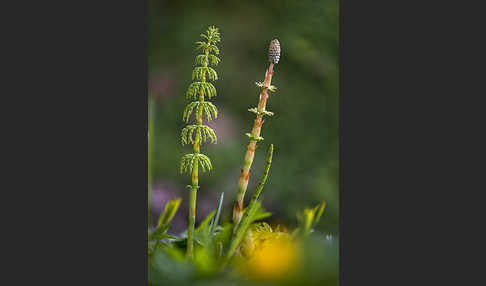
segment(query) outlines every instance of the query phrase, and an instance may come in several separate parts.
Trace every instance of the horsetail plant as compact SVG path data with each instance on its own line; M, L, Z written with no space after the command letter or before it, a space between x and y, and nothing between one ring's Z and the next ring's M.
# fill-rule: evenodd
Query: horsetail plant
M219 50L216 45L220 40L220 34L217 27L212 26L207 29L206 34L200 34L207 41L200 41L196 42L198 50L202 50L202 54L196 56L195 63L197 66L193 69L192 76L193 82L189 85L186 95L187 99L195 100L188 104L183 113L183 120L188 124L192 113L194 110L196 122L183 128L181 135L181 141L182 145L189 144L193 144L194 153L184 155L181 160L180 172L182 173L186 171L191 174L191 185L186 186L190 189L189 207L187 241L187 256L192 258L194 254L194 233L196 209L196 202L197 190L199 189L198 166L200 165L203 172L212 170L212 165L210 159L205 155L200 152L200 145L209 138L212 143L217 143L217 138L215 132L209 126L203 125L203 111L207 121L217 118L218 111L215 105L208 101L205 101L205 95L210 99L216 95L216 89L210 81L214 81L218 79L217 73L210 65L216 66L221 60L217 57Z
M234 231L236 232L238 224L240 223L243 212L244 204L243 206L244 197L248 184L251 171L250 170L254 157L257 146L257 142L264 139L260 136L262 124L264 123L263 116L272 116L273 112L266 111L266 105L268 97L268 90L275 92L277 88L271 84L273 73L273 68L275 64L277 64L280 58L280 42L275 38L270 44L269 49L269 60L270 64L265 74L265 79L263 83L256 81L256 85L261 88L258 106L247 110L256 114L256 118L254 122L253 128L251 133L246 133L250 140L244 159L244 163L239 180L236 201L234 205L233 212Z

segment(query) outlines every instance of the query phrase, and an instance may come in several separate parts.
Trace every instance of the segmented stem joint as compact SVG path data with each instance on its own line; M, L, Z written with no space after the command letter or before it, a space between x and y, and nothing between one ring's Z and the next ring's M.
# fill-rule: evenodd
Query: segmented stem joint
M273 92L275 92L277 89L277 87L273 85L266 86L263 82L255 82L255 84L263 90L267 89Z
M264 140L264 138L260 136L255 136L250 133L246 133L246 135L251 139L249 140L260 141Z
M273 112L267 111L265 110L260 112L257 107L253 107L255 108L251 108L247 110L258 115L262 115L262 116L266 115L269 116L273 116L274 114Z

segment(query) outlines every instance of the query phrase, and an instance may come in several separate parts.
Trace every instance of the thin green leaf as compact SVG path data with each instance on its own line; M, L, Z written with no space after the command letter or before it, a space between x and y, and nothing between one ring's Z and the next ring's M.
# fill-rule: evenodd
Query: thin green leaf
M326 202L324 201L317 206L316 205L315 211L316 213L313 226L314 227L319 221L323 212L324 212L326 206Z
M158 223L158 227L159 226L163 224L169 224L173 218L179 207L182 200L182 198L176 198L166 203L164 211L163 211L159 217Z
M170 226L171 225L165 224L161 225L159 225L149 236L149 240L158 240L163 239L163 235L166 233Z
M216 210L212 210L207 216L196 229L196 232L200 232L209 230L209 223L211 219L212 219L216 212Z
M220 197L217 210L215 219L212 222L210 228L210 233L213 234L214 234L215 230L219 223L220 214L221 214L222 207L224 196L224 192L222 192Z

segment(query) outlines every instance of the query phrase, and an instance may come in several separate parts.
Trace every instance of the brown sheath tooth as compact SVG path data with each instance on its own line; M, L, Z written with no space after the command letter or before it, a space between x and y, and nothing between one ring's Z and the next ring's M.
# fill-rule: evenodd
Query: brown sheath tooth
M239 203L240 202L235 202L234 209L237 213L238 212L242 211L242 209Z

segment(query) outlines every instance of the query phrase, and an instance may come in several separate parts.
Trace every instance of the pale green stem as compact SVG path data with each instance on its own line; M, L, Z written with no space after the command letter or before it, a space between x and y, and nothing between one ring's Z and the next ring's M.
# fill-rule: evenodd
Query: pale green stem
M195 227L196 207L197 191L199 187L198 182L198 166L199 164L198 159L196 159L193 166L192 171L192 183L190 192L189 205L188 226L187 247L187 251L186 255L191 258L194 256L194 231ZM196 125L200 128L202 125L202 117L204 97L204 92L200 89L199 96L199 104L196 116ZM196 131L196 136L194 146L194 155L198 156L200 149L201 138L200 137L199 132ZM206 82L206 75L204 72L201 82ZM209 50L205 50L206 60L209 54ZM204 67L207 67L207 59L203 64Z

